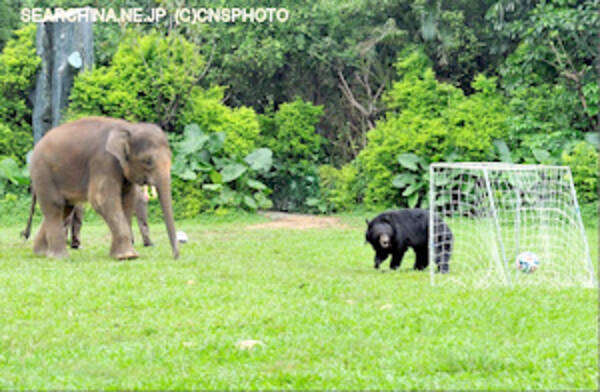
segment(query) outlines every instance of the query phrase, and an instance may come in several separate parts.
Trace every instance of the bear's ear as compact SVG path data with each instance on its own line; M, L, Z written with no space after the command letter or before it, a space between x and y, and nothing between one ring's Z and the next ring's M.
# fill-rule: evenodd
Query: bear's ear
M370 224L370 221L366 218L365 219L367 226L371 225Z
M392 226L391 220L386 216L382 216L381 218L381 222L389 225Z

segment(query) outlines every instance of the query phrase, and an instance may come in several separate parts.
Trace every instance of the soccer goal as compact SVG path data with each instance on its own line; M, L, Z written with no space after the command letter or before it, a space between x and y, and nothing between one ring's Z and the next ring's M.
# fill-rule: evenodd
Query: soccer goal
M570 169L564 166L506 164L502 163L463 162L459 163L436 163L430 165L429 174L430 243L429 252L432 285L454 283L471 287L485 287L496 284L507 285L596 286L595 275ZM534 273L524 273L515 267L516 257L523 252L533 252L539 260L539 267ZM439 259L449 249L453 249L449 263L450 274L434 274L434 260ZM453 244L446 246L438 242L449 236L442 236L443 226L435 223L434 216L442 218L453 232Z

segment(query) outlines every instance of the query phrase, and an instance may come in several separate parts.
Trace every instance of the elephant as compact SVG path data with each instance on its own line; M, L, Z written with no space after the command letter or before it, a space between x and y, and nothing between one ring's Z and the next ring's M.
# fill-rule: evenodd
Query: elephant
M145 247L153 246L153 242L150 240L147 212L148 194L144 187L136 186L135 214L143 243ZM80 249L80 232L82 224L83 214L83 205L76 205L71 213L64 222L65 233L68 238L70 230L71 236L71 240L70 245L72 249ZM24 231L22 236L28 237L29 228Z
M151 185L156 187L174 259L179 257L172 207L170 170L172 155L165 132L156 125L148 123L134 123L120 119L104 117L87 117L60 125L50 130L35 146L30 161L30 172L32 188L32 212L35 207L36 197L39 202L43 216L42 224L34 240L34 253L54 258L68 257L65 232L63 224L76 205L87 202L99 213L108 225L112 235L110 256L120 260L138 258L138 254L133 247L131 224L136 198L136 185Z

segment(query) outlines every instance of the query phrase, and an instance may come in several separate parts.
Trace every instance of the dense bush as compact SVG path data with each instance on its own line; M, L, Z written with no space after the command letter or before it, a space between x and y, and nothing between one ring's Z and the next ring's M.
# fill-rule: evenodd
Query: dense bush
M577 93L567 87L563 81L552 83L545 80L552 78L553 71L544 66L533 67L526 60L530 55L531 48L527 45L523 44L507 59L505 64L501 69L501 82L504 89L508 94L511 113L508 120L509 132L505 139L515 162L526 163L538 163L541 156L546 156L545 160L559 164L563 150L569 149L574 141L582 138L582 132L587 126L578 103Z
M141 121L158 123L168 131L173 131L180 107L184 105L202 72L204 61L196 46L177 34L165 37L156 32L141 36L132 31L125 35L116 52L110 66L97 68L79 75L75 80L71 95L71 104L69 110L72 116L97 114L123 118L134 121Z
M323 113L323 107L297 99L292 102L282 104L274 114L263 115L261 119L261 143L273 150L274 162L274 170L264 175L265 182L273 191L272 200L277 209L288 211L305 211L313 209L314 203L309 202L319 198L319 183L318 164L324 160L323 148L325 139L317 133L316 127Z
M224 132L227 136L227 142L225 146L225 153L232 156L243 157L254 149L261 130L259 124L258 117L252 109L246 107L230 108L222 103L224 91L224 87L215 87L205 90L195 86L186 102L177 120L179 128L183 128L186 124L195 123L202 129L211 132Z
M291 102L282 104L274 115L270 126L266 127L263 141L274 153L276 159L281 161L296 162L304 161L313 162L319 162L323 154L322 147L325 141L316 131L316 126L320 120L323 113L323 106L316 106L311 103L298 98Z
M0 123L0 156L4 156L13 158L21 165L25 164L27 153L32 149L33 143L33 137L31 131L26 129L18 128L14 131L12 130L6 125Z
M183 137L176 136L172 138L172 148L175 156L172 171L174 177L173 186L173 197L177 202L174 207L176 216L181 217L193 217L202 212L235 208L250 210L270 208L272 204L267 196L270 192L266 185L256 179L259 173L265 173L271 168L272 160L272 154L270 150L265 148L256 149L243 159L230 156L226 153L225 147L228 143L225 132L203 132L197 124L186 125Z
M0 196L4 195L8 196L22 193L27 189L26 187L30 182L28 173L26 168L20 166L13 158L0 156Z
M27 104L28 96L35 84L35 76L41 60L36 54L35 43L35 25L29 25L15 32L15 37L7 42L0 56L0 155L8 155L18 160L21 164L25 162L26 153L32 148L32 131L31 124L32 108Z
M405 170L397 159L401 153L411 153L425 160L424 166L430 162L460 160L492 160L496 155L493 141L505 134L508 110L500 94L496 92L496 79L478 75L471 86L477 92L467 97L456 87L437 81L433 72L427 65L427 60L421 52L414 50L401 57L396 65L400 79L384 97L389 109L385 119L378 122L375 128L368 133L368 143L357 159L366 183L365 200L368 206L389 205L406 206L408 202L406 189L410 184L400 187L392 186L394 178Z
M573 174L573 180L575 184L578 198L581 203L588 203L598 200L598 180L599 162L598 151L592 144L582 141L575 145L571 152L564 151L562 155L562 160L563 164L570 166Z
M324 203L326 211L337 211L352 210L361 202L362 192L362 185L359 181L360 178L356 164L351 162L338 169L330 165L323 165L319 167L319 182L321 194L321 199Z
M204 61L197 46L178 35L164 37L156 32L143 36L130 31L120 44L111 65L83 73L76 78L71 96L70 118L93 114L124 118L133 121L156 122L169 132L174 131L180 133L187 124L195 123L208 132L225 132L228 140L225 146L225 154L242 158L253 150L260 131L257 115L253 110L245 107L231 108L222 103L224 88L216 87L206 90L197 85L204 67Z

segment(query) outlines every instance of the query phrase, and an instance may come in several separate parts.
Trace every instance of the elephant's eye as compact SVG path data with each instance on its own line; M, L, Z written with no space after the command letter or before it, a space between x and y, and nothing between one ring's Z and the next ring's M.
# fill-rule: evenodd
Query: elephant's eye
M154 163L153 159L152 158L148 158L143 160L143 164L149 167L152 167Z

